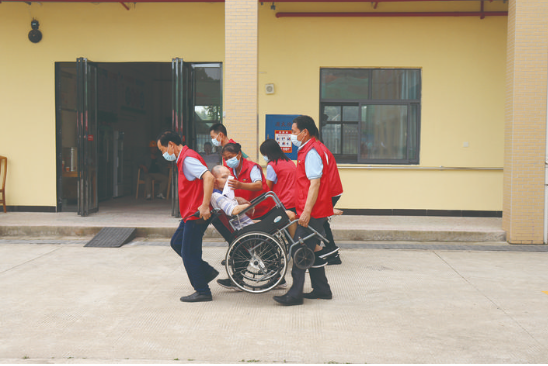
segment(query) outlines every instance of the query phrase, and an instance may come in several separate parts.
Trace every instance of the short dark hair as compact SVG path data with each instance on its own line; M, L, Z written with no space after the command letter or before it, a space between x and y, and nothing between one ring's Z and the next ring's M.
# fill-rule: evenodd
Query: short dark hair
M209 128L209 132L213 131L218 134L218 133L222 132L226 137L227 135L227 131L225 126L220 123L216 123Z
M159 134L156 140L158 141L159 140L161 145L165 147L167 147L170 141L177 145L182 145L182 140L180 135L171 130L165 130Z
M260 151L262 155L267 156L269 161L276 162L280 159L289 161L290 160L284 153L279 145L275 140L271 139L266 139L260 146Z
M225 151L235 154L237 154L241 152L241 145L238 143L227 143L223 148L221 153L224 154Z
M207 146L212 146L212 143L208 141L204 143L204 147Z
M309 133L312 137L319 138L319 132L317 127L313 119L309 116L305 115L300 115L302 116L296 117L293 121L293 123L297 124L297 128L301 131L305 129L307 129Z

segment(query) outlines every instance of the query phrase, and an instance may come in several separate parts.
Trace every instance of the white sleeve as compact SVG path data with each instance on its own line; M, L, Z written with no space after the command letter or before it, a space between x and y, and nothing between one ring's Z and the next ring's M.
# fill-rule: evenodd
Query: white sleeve
M259 172L259 167L255 165L252 169L250 173L250 178L253 183L257 181L262 181L262 176L260 170Z
M277 183L277 175L271 164L267 165L267 170L266 179L273 182L273 183Z

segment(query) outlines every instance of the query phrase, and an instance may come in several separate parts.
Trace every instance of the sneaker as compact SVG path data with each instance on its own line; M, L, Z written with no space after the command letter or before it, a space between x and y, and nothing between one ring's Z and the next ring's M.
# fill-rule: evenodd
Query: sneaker
M328 258L327 259L327 265L338 265L342 264L342 262L340 258L340 256L337 252L337 254Z
M320 257L321 258L326 258L335 254L338 253L339 249L339 247L335 246L333 247L325 247L321 250L318 252L316 252L316 256Z
M273 288L275 289L286 289L288 286L286 281L284 277L276 287Z
M234 284L230 278L226 278L228 279L221 279L217 280L217 283L224 288L236 291L242 291L241 289Z
M165 199L165 196L161 193L157 195L156 198L163 199Z
M327 265L327 261L324 259L317 256L315 256L315 259L314 264L310 267L313 268L318 268L323 267Z
M147 194L146 199L147 200L151 200L152 198L150 194Z

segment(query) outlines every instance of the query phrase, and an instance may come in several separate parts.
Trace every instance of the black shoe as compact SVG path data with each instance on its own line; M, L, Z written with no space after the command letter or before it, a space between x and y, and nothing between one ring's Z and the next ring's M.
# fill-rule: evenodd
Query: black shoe
M339 254L336 255L329 258L327 258L327 265L338 265L342 264L342 262Z
M319 268L323 267L327 265L327 261L324 259L317 256L315 256L315 259L313 265L312 264L311 268Z
M300 305L303 304L303 299L298 299L291 297L286 294L287 295L279 296L274 296L273 299L279 303L286 306Z
M217 280L217 283L224 288L236 291L242 291L239 287L234 284L230 278L226 278L228 279L221 279Z
M317 293L314 289L312 292L303 294L303 297L307 299L324 299L329 300L327 299L332 299L332 295L331 293L327 294L323 294Z
M325 247L320 251L315 253L317 256L324 259L330 256L334 255L338 252L340 248L336 246L332 247Z
M194 293L188 296L182 297L181 296L180 301L185 302L199 302L212 301L212 295L210 294L201 294L197 292Z
M219 275L219 272L217 270L213 269L213 270L206 278L207 283L211 282L214 279Z
M221 263L222 266L226 266L226 259L224 260L222 260Z

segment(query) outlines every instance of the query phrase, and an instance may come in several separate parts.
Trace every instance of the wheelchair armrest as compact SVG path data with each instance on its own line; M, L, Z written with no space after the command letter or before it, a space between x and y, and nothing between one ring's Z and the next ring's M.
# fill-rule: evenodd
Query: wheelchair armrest
M276 194L272 191L269 191L262 194L254 199L250 202L250 206L242 211L239 215L244 214L256 207L259 204L269 198L273 199L276 207L284 207L282 202L279 199Z

